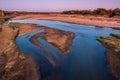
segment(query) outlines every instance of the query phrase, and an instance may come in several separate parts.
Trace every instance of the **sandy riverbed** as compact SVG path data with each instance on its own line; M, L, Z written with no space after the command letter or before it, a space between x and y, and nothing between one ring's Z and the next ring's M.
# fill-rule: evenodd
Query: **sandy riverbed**
M118 80L120 80L120 35L118 34L111 34L112 37L103 37L99 38L99 41L107 48L106 52L105 56L106 54L106 58L109 64L111 69L112 69L112 73L114 74L117 79Z
M72 15L58 14L29 14L25 15L20 15L15 17L14 20L20 20L18 19L26 20L24 19L29 20L37 20L41 19L50 20L54 20L66 22L73 23L81 24L90 25L102 27L105 27L116 28L120 29L120 18L111 18L99 16L88 16L76 15Z
M46 27L44 28L45 32L39 33L31 37L30 40L31 42L40 47L42 47L42 46L38 40L36 39L41 38L47 41L47 42L55 47L62 52L63 55L65 55L69 53L70 52L70 48L72 44L72 42L75 36L76 35L72 32L65 31L51 28Z
M0 48L0 73L1 77L0 75L0 80L31 80L29 79L34 80L32 79L37 80L41 79L40 78L37 65L36 64L32 58L32 57L29 56L21 52L17 46L16 45L15 41L17 36L18 36L19 32L20 29L13 30L11 27L7 26L3 26L1 31L0 34L0 45L1 43Z

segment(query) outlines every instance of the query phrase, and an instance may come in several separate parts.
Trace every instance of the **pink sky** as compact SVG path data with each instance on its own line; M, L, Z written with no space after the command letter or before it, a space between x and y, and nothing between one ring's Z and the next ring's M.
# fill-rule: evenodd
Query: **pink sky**
M0 0L0 9L5 10L24 11L39 11L43 12L56 11L54 12L67 10L78 9L89 9L104 8L120 8L120 0Z

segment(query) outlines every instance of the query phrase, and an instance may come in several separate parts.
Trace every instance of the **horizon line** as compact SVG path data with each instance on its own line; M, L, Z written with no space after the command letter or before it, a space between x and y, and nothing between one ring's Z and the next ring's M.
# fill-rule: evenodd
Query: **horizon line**
M98 7L98 8L90 9L70 9L59 11L34 11L28 10L30 11L26 10L10 10L0 9L0 10L4 11L17 12L35 12L48 13L59 13L65 11L80 10L91 10L91 11L95 10L99 8L102 8L103 7ZM112 10L120 7L115 7L117 8L104 8L104 9L108 10L112 9Z

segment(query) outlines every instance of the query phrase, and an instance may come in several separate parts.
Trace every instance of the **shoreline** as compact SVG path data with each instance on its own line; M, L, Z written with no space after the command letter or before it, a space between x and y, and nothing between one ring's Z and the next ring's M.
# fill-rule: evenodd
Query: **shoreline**
M70 48L72 44L73 40L75 37L75 33L67 31L57 29L46 27L44 27L44 32L36 34L30 38L30 41L34 44L41 48L43 48L45 47L41 44L40 43L37 39L37 38L41 38L45 40L47 42L49 43L47 44L50 44L60 51L61 51L63 55L67 55L70 51Z
M58 21L70 23L75 24L87 25L91 26L102 27L107 28L120 29L120 19L118 18L108 18L104 17L100 16L102 17L90 16L86 16L76 15L72 15L58 14L29 14L25 16L23 15L16 16L16 17L12 19L14 20L49 20Z
M119 65L120 61L120 56L117 56L114 51L113 51L108 48L107 49L105 53L107 60L108 64L110 67L112 71L112 74L118 79L116 80L120 80L120 71L119 73L120 67L120 63Z
M1 66L0 67L0 73L1 75L0 79L5 80L13 80L15 79L28 80L32 79L36 80L40 80L40 75L37 73L39 73L38 71L38 67L36 63L30 55L27 55L25 54L21 51L20 50L16 44L15 41L19 34L20 29L18 29L18 28L14 30L12 27L8 26L2 26L2 31L0 33L1 35L0 36L1 40L0 38L0 44L1 42L2 46L0 46L0 65L3 65ZM10 35L5 35L5 34L9 34ZM29 69L28 67L29 65Z
M12 23L14 22L10 23L11 28L13 26L18 26L16 27L20 30L19 31L18 37L22 36L26 34L28 34L32 32L38 31L39 30L43 30L41 29L45 30L44 32L40 33L38 33L30 38L30 41L37 46L41 48L45 47L41 44L39 42L37 39L38 37L39 39L39 37L43 39L50 44L62 52L63 54L64 55L68 53L69 53L70 49L70 47L72 44L72 42L75 36L75 33L67 31L57 29L46 27L48 26L40 26L35 24L31 24L25 23L27 24L23 23Z
M119 73L120 67L120 44L119 46L120 42L120 35L118 34L111 34L112 37L102 37L98 39L99 43L100 41L102 45L106 47L106 52L105 53L107 61L111 69L113 74L117 79L118 80L120 80L120 71Z
M26 34L31 33L31 32L37 31L37 30L44 29L44 26L38 27L38 25L34 25L34 24L23 24L23 25L21 25L21 22L20 25L18 25L20 23L14 24L10 26L16 25L19 30L19 34L18 35L19 37ZM32 68L36 70L36 68ZM36 80L38 80L37 78ZM43 36L44 39L44 36ZM35 67L35 66L32 66ZM49 32L49 31L48 31ZM32 58L31 58L32 59ZM34 74L34 73L33 73ZM29 75L29 74L28 75ZM37 74L38 75L38 74ZM29 77L29 76L28 77ZM32 76L31 76L32 77ZM34 77L33 78L34 78ZM29 79L29 78L28 78Z

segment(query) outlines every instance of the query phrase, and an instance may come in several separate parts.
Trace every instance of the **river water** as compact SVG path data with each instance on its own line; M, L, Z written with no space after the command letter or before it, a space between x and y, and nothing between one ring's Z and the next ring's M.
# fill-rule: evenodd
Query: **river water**
M39 67L39 69L42 80L115 80L114 76L113 76L109 67L104 53L105 51L105 47L103 47L101 43L99 43L96 39L100 37L101 36L109 36L110 33L120 33L120 30L115 30L111 28L103 28L92 26L76 24L66 23L57 21L45 20L13 20L12 22L30 23L45 26L49 26L47 27L73 32L77 35L76 36L73 41L70 52L68 55L62 55L62 53L53 46L49 44L44 40L40 38L38 40L43 44L45 48L44 49L40 48L33 44L29 41L30 37L36 34L45 31L43 30L42 30L30 33L25 35L18 38L16 42L19 48L26 54L28 54L32 56L35 60ZM49 59L45 56L48 56L52 62L49 62Z

